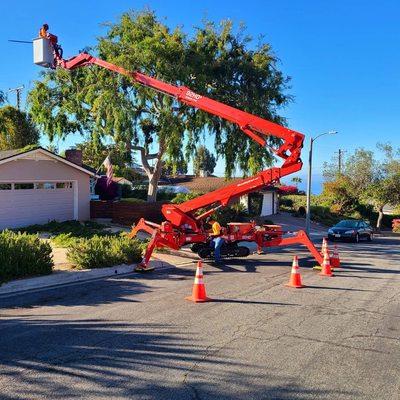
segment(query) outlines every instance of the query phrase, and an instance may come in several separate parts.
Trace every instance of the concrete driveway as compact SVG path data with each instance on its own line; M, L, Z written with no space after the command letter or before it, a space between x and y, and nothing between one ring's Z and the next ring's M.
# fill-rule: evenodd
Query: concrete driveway
M0 398L5 399L316 399L399 399L400 387L400 239L396 237L379 237L372 243L338 244L345 267L332 278L323 278L311 269L312 260L303 249L295 247L270 254L231 261L221 268L205 265L205 280L208 293L216 301L203 304L194 304L183 300L191 292L194 264L161 269L151 275L134 274L8 298L0 298ZM290 265L293 254L299 254L303 281L309 287L302 289L290 289L283 286L289 279Z

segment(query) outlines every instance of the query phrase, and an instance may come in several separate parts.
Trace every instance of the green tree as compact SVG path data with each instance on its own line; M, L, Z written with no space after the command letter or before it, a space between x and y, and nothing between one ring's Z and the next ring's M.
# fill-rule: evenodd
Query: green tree
M92 140L87 140L76 145L76 148L82 151L82 159L83 163L97 170L102 171L104 170L103 163L106 157L109 156L113 166L115 176L124 177L127 179L132 180L134 175L130 164L132 162L132 158L128 152L124 143L110 144L106 145L100 141L96 142Z
M129 153L134 150L140 153L141 161L149 179L148 200L154 202L162 169L165 162L176 173L183 160L188 161L194 154L201 135L206 131L214 135L217 154L224 156L226 163L226 175L230 177L236 165L246 173L253 173L272 163L273 158L268 148L262 148L245 136L238 127L219 118L181 104L175 99L134 83L127 77L94 66L70 71L60 70L46 72L42 80L37 82L28 97L29 108L35 120L49 137L58 136L63 137L73 132L90 133L92 140L110 136L116 144L122 143ZM280 123L285 122L278 114L278 109L289 101L290 97L284 94L289 80L278 70L276 58L268 44L262 43L254 49L249 49L250 37L245 35L243 29L236 32L229 20L216 25L208 22L195 30L192 36L185 35L180 28L171 29L157 19L152 11L138 13L125 13L117 23L110 24L107 34L99 40L96 47L91 50L101 58L130 70L138 70L169 83L188 86L199 93ZM270 139L270 145L276 144L277 140Z
M29 114L18 110L17 108L10 106L5 106L0 109L0 150L5 150L22 148L28 145L37 145L39 140L39 133Z
M400 173L395 174L391 174L380 179L373 183L368 187L367 194L370 200L375 207L378 213L378 217L376 226L378 230L380 230L383 217L383 209L386 204L396 205L400 205Z
M352 183L349 177L345 175L341 175L334 180L324 182L323 186L323 190L321 194L321 198L325 204L330 206L331 211L338 213L345 214L354 211L358 204L358 200L351 188L352 188Z
M378 161L374 152L361 148L357 149L347 158L341 175L334 174L334 169L327 164L325 166L324 175L327 181L324 185L324 189L322 195L338 212L350 212L360 203L373 205L378 213L377 228L380 230L383 216L383 209L386 204L390 204L394 206L400 204L400 159L395 157L400 156L400 149L395 150L390 144L381 144L377 143L377 148L384 154Z
M183 156L182 154L182 157L174 162L171 162L171 161L167 159L163 164L162 168L162 172L164 175L171 176L175 176L188 173L187 172L188 168L187 162Z
M302 178L298 177L294 177L291 179L292 183L294 183L296 186L297 188L298 184L302 183Z
M400 205L400 158L395 158L400 156L400 149L395 150L389 143L383 144L378 142L377 147L384 155L382 162L376 162L376 168L374 178L366 192L366 196L373 205L378 213L377 228L380 229L383 217L383 207L388 204L395 206Z
M5 94L4 92L0 90L0 105L4 103L6 100L7 99Z
M202 145L197 148L194 158L193 162L194 174L197 176L206 176L211 175L214 171L216 164L216 159L214 155L203 145Z

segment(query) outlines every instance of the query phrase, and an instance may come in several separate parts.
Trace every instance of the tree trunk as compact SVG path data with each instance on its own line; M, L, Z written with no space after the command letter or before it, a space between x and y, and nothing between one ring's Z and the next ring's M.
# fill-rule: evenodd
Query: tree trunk
M135 150L139 150L141 154L141 159L143 167L148 177L149 181L147 200L147 202L155 202L157 198L158 183L161 176L162 170L162 158L165 151L164 143L160 143L159 149L158 153L153 154L149 154L144 147L140 146L133 146L132 149ZM156 161L154 167L150 167L149 160L154 158Z
M378 216L377 223L376 227L378 232L380 232L382 220L383 218L383 206L380 206L378 209Z
M153 172L149 178L149 182L147 198L147 202L156 202L157 198L158 183L161 176L162 166L162 164L161 159L157 159Z

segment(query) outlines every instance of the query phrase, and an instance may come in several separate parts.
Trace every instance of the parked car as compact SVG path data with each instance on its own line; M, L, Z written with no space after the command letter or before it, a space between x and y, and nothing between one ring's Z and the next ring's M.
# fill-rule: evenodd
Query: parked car
M373 229L369 224L362 220L343 220L328 230L328 240L348 240L353 241L358 243L359 241L364 239L370 241L373 239Z

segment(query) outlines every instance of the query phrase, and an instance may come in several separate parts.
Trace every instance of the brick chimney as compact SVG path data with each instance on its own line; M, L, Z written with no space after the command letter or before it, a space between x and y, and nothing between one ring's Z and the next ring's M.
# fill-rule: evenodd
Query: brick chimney
M69 149L65 151L65 158L69 161L79 166L82 166L82 151L77 149Z

